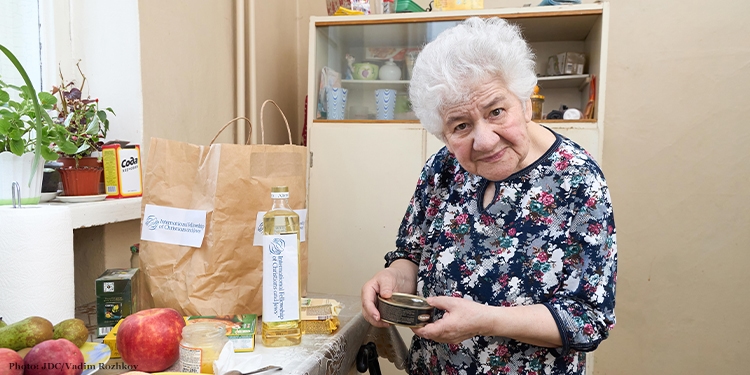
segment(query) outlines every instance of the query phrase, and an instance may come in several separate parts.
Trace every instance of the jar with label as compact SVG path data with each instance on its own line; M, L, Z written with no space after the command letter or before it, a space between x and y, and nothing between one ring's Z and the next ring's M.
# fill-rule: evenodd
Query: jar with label
M179 359L182 372L193 373L200 373L213 374L213 364L218 358L223 347L228 340L226 336L226 325L214 322L200 322L186 325L182 331L182 340L180 343L180 355Z

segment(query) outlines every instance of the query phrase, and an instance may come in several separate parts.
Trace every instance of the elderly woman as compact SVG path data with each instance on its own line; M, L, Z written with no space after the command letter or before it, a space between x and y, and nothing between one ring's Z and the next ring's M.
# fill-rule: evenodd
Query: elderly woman
M408 363L411 374L519 374L585 374L585 352L594 350L615 325L616 238L612 207L606 182L596 161L576 143L531 120L530 96L536 83L534 56L517 28L500 19L471 19L442 33L422 50L414 67L409 95L415 111L425 128L447 145L426 162L398 233L396 249L386 254L386 266L362 287L362 313L373 326L386 327L376 307L377 294L387 299L395 292L423 295L437 310L436 321L414 331Z

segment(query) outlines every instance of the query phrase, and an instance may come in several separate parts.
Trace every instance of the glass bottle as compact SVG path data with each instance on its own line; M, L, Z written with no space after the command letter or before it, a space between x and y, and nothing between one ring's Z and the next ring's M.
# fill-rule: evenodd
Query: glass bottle
M263 286L262 341L264 346L272 347L298 345L301 341L300 308L300 285L299 244L300 238L299 217L290 207L288 201L289 195L288 186L277 186L272 188L271 195L273 202L272 208L263 216Z
M539 94L539 87L538 85L534 87L534 92L531 96L532 114L532 120L541 120L543 116L543 104L545 97Z
M213 362L218 359L222 349L228 340L226 336L226 325L214 322L200 322L190 324L185 326L182 331L182 339L180 343L180 355L179 359L182 372L193 373L200 373L213 374Z

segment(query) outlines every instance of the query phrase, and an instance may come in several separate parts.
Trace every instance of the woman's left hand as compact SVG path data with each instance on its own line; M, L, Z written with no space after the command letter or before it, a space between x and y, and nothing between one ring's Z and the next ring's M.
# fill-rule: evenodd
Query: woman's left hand
M482 335L491 328L492 323L493 307L477 303L473 301L456 297L437 296L439 297L431 297L427 299L428 303L438 309L446 311L442 318L432 323L420 328L413 328L412 331L417 335L421 337L443 343L449 343L456 344L477 335Z

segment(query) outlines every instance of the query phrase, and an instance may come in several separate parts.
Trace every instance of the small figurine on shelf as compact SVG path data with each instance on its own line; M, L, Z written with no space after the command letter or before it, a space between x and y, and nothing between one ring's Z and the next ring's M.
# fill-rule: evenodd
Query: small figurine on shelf
M353 78L353 72L354 70L353 65L355 61L355 58L349 54L346 54L345 59L346 57L348 67L347 68L345 76L345 79L350 80L354 79Z

